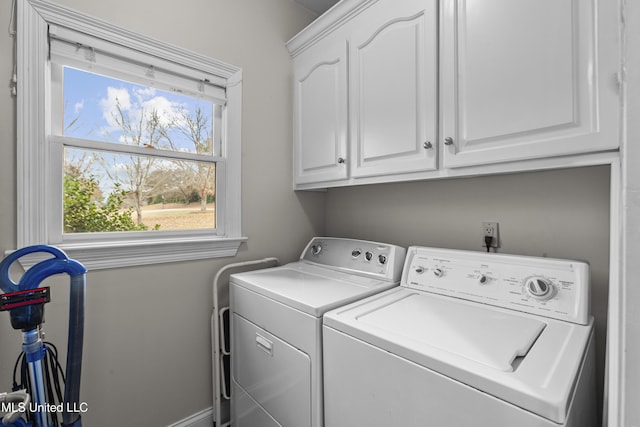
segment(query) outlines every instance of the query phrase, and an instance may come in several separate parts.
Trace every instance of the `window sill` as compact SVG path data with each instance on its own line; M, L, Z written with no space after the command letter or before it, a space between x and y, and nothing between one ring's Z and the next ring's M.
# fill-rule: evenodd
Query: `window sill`
M177 238L139 240L115 241L99 243L94 242L70 243L55 244L71 258L80 262L90 271L94 270L175 262L235 256L241 243L247 240L247 237L229 238L192 238ZM43 258L35 256L26 256L20 259L21 265L26 269L38 262Z

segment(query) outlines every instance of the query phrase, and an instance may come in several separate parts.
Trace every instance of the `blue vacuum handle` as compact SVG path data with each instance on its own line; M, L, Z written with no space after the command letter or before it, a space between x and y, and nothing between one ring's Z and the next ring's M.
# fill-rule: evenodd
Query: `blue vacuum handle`
M49 276L64 273L74 276L82 275L86 273L86 268L81 264L74 260L68 258L64 252L58 248L46 245L35 245L22 248L8 255L0 264L0 288L6 293L37 288L41 282ZM18 283L13 282L9 275L9 270L12 264L22 257L34 253L47 253L53 255L53 258L49 258L39 262L25 272Z
M66 272L71 278L69 314L69 328L66 371L66 382L63 401L64 405L62 425L66 427L81 427L81 419L79 414L68 410L69 407L78 407L79 403L80 380L84 329L84 313L86 278L86 268L81 264L73 259L69 259L63 251L55 247L44 245L36 245L20 249L7 256L0 264L0 287L5 293L9 293L37 288L43 280L50 276ZM43 260L34 265L25 272L17 284L10 279L9 272L10 266L21 257L38 252L47 253L54 256Z

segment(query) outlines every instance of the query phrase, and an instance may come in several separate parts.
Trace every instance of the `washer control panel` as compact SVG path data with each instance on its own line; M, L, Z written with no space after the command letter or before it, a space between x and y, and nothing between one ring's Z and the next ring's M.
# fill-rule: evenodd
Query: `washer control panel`
M309 243L301 255L300 259L307 262L324 266L347 272L396 282L400 280L406 253L406 249L395 245L390 244L345 238L315 237Z
M584 262L468 251L420 247L410 247L407 253L401 285L409 288L496 306L581 324L588 324L590 310L589 301L589 266Z

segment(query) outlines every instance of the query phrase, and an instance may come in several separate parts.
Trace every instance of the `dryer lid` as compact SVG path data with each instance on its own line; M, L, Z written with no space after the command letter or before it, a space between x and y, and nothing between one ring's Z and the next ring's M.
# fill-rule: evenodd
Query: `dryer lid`
M327 311L399 285L397 282L391 282L347 273L300 262L295 262L283 266L272 268L241 273L231 275L230 283L244 287L266 297L270 298L315 317L320 317Z

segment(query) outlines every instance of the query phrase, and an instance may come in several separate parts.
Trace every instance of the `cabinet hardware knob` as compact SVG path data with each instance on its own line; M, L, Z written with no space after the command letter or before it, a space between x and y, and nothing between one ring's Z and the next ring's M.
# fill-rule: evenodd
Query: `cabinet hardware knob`
M431 149L433 146L431 142L429 141L425 141L423 145L424 149Z
M444 144L447 145L453 145L454 143L454 141L452 137L446 137L444 140Z
M344 164L345 162L345 158L341 157L338 158L338 163L340 164Z

